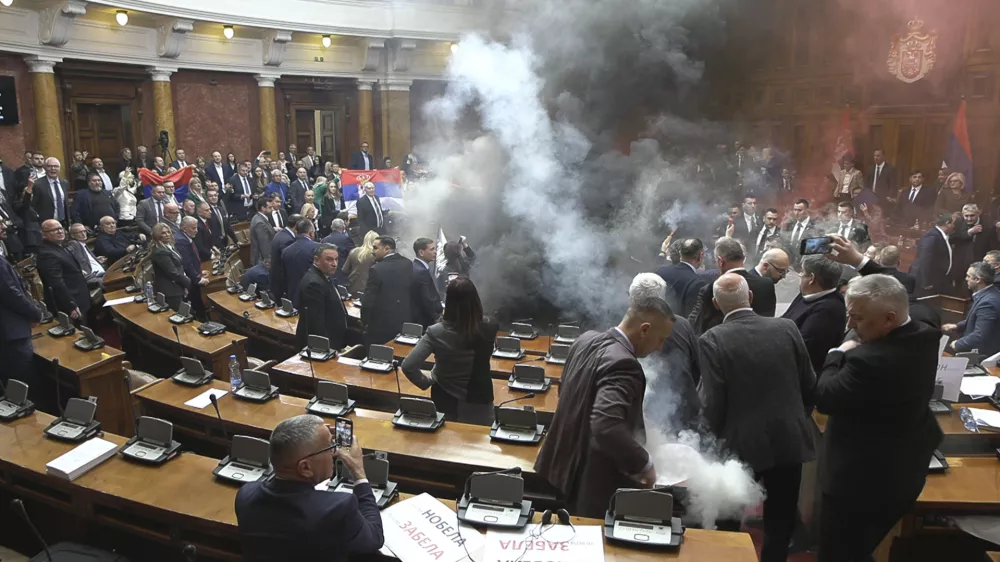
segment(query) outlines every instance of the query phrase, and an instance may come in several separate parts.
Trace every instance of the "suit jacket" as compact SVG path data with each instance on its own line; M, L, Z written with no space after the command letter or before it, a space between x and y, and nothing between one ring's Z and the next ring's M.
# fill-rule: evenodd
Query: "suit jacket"
M55 218L54 211L54 202L48 178L44 177L34 181L32 192L30 196L30 205L37 215L39 224L47 220ZM65 216L67 220L71 217L69 197L69 183L63 179L59 179L59 183L62 188L63 196L63 204L65 208Z
M393 253L378 261L371 267L362 300L361 321L365 328L365 345L376 344L384 344L399 334L403 323L411 320L411 305L413 266L410 260L398 254Z
M176 248L169 248L156 244L150 254L150 258L153 269L153 287L155 292L163 293L165 297L182 297L185 289L190 288L192 284L190 278L186 273L181 255Z
M341 349L346 345L347 323L348 314L336 288L322 272L310 264L301 281L298 292L300 317L296 330L296 337L300 346L306 346L309 334L328 337L332 349Z
M287 296L288 290L288 285L286 280L282 258L282 252L295 241L296 235L288 228L286 228L275 234L270 243L270 262L271 266L270 273L272 293L276 302Z
M689 264L683 262L662 267L656 272L668 285L668 303L678 316L688 317L696 304L699 292L705 285L711 282L710 278L702 273L697 271Z
M251 206L247 207L244 204L242 183L238 174L232 174L227 180L232 186L232 192L227 192L226 197L229 202L229 206L232 216L239 221L245 220L250 216L257 212L253 203L254 199L251 199ZM247 175L247 182L248 192L252 195L254 192L254 178Z
M864 344L846 353L834 351L828 355L816 387L815 402L818 410L830 416L826 425L819 465L820 486L825 493L876 504L884 499L916 497L924 483L930 457L942 438L942 432L928 407L936 379L939 330L913 321L889 333L885 338Z
M909 315L912 320L923 323L935 329L940 329L942 324L939 311L919 301L911 291L909 299ZM882 274L891 275L897 278L907 288L907 281L902 277L895 275L893 272L899 273L913 280L914 287L916 282L912 276L898 272L894 268L884 267L870 260L857 270L860 275ZM845 339L857 339L852 336Z
M741 215L733 219L734 232L733 237L743 242L745 246L750 244L752 240L755 240L754 235L759 229L763 223L762 217L754 214L754 219L755 223L753 229L748 229L746 222L745 214L741 214Z
M780 226L776 224L773 228L768 228L763 223L757 230L751 235L747 249L750 255L747 261L755 266L759 261L760 257L764 252L764 248L769 237L781 234Z
M909 195L912 187L905 187L899 191L897 198L897 212L903 219L906 224L912 224L915 220L926 221L930 219L933 212L933 208L937 197L937 190L930 185L923 185L914 202L909 202Z
M97 227L103 216L110 216L117 220L119 216L120 206L117 200L111 196L110 192L100 192L96 194L88 190L76 193L71 209L71 215L73 222L77 222L91 228Z
M894 267L889 267L883 266L881 273L895 277L906 289L908 294L913 295L916 288L916 280L914 276L908 273L902 272Z
M96 278L89 256L92 252L85 245L73 240L69 240L65 247L71 253L78 264L85 278L89 281Z
M848 234L846 238L860 247L861 247L870 241L870 237L867 225L855 218L846 226ZM834 227L834 231L839 234L843 231L844 225L838 222Z
M722 323L724 315L713 304L713 288L714 278L709 283L700 289L697 301L688 319L696 333L703 334L711 328ZM746 278L752 297L752 308L756 314L766 317L773 317L776 310L776 299L774 282L769 279L752 275L745 269L731 271Z
M79 263L72 253L62 246L45 240L40 247L37 256L37 266L40 277L46 292L46 302L50 311L70 314L74 308L78 308L84 318L91 305L91 298L87 283Z
M651 406L645 413L647 420L658 427L671 427L677 429L695 429L700 426L701 402L698 392L698 387L701 377L701 366L698 337L687 320L683 317L676 315L673 328L660 353L666 365L659 375L646 381L654 403L662 397L671 397L677 408L657 407Z
M235 233L232 228L227 210L225 206L220 204L212 208L212 213L208 220L208 225L210 233L211 246L221 249L227 246L227 237L235 243L237 240Z
M20 255L24 249L26 242L25 222L20 212L23 208L23 204L17 199L15 199L13 182L12 178L8 184L9 188L0 193L0 221L8 221L10 224L7 230L7 236L5 243L9 251L14 254ZM4 176L10 171L5 169Z
M222 163L223 175L225 177L220 177L214 162L206 163L205 168L205 172L206 178L213 180L218 183L221 189L225 184L234 173L232 166L227 163ZM236 190L236 186L234 186L234 191Z
M763 318L748 310L733 312L724 322L704 333L699 340L702 376L699 391L703 405L704 417L710 430L725 443L726 447L758 472L781 466L799 464L813 459L815 454L807 413L812 407L812 392L816 378L806 346L794 323L786 319Z
M267 218L259 213L255 213L252 218L250 223L251 245L251 261L253 265L262 264L270 257L270 252L271 242L276 233Z
M196 254L195 248L192 247L193 240L190 241L185 234L181 233L175 236L175 249L181 258L183 271L191 281L191 286L196 286L201 279L201 264L204 260L200 253Z
M124 257L127 253L127 246L137 244L136 239L123 231L116 231L113 236L102 231L97 236L94 243L94 252L96 256L102 256L107 258L107 265L109 266Z
M795 228L798 221L790 221L783 226L783 235L787 241L793 263L793 265L797 267L801 257L799 251L802 240L809 238L817 237L822 235L819 230L812 217L808 217L805 226L799 229L798 233Z
M963 218L955 222L955 231L949 238L949 242L953 245L954 255L954 265L952 269L953 276L957 279L964 278L968 266L975 262L982 260L987 252L1000 247L997 236L997 232L993 224L986 221L982 216L979 223L982 225L983 231L972 235L968 234L969 226Z
M350 162L350 170L373 170L377 169L377 164L374 157L370 152L366 155L359 151L354 153L353 152ZM365 162L365 156L367 156L368 163Z
M305 203L305 192L310 189L308 182L305 182L296 178L287 186L287 194L289 201L290 208L292 213L299 213L302 207Z
M299 236L281 252L281 260L285 286L284 297L289 299L295 307L299 307L300 291L300 285L307 271L313 267L313 255L318 243L307 237Z
M135 219L136 225L140 232L144 234L149 238L152 234L152 228L157 222L156 200L150 197L138 202L136 208L136 214ZM161 202L164 207L166 202Z
M357 216L360 227L359 231L362 238L368 231L375 230L380 235L384 235L386 231L386 221L389 211L382 206L380 201L377 202L382 210L382 222L380 226L378 223L378 217L371 198L366 195L358 199L356 207Z
M308 483L276 479L263 483L250 483L241 487L236 496L235 506L244 557L247 562L264 562L320 559L331 562L345 562L356 555L374 555L384 543L382 521L370 484L364 483L355 486L351 494L332 493L316 490Z
M288 194L289 190L288 185L282 182L270 182L265 189L265 197L271 197L274 193L280 194L282 202L284 208L289 209L291 203Z
M897 174L897 170L886 162L882 164L882 169L876 179L876 164L871 165L864 183L866 189L873 190L875 195L880 201L884 200L888 197L894 197L898 191L899 186Z
M423 325L425 329L429 326L438 322L443 308L441 296L438 292L429 269L415 259L413 263L413 275L411 305L411 322Z
M978 349L980 354L991 356L1000 352L1000 290L992 285L972 295L972 304L964 320L957 324L957 329L964 335L953 343L954 351L963 352Z
M847 184L846 194L848 197L852 194L854 189L860 187L864 187L864 177L860 170L855 168L848 172L842 169L837 178L837 185L833 193L834 197L843 196L844 192L845 176L849 176L849 179L846 180Z
M323 243L332 244L338 247L338 269L333 278L336 283L343 285L347 285L347 276L343 272L344 267L347 263L347 259L351 251L355 248L355 244L352 238L345 232L333 232L322 240Z
M178 170L179 170L183 167L189 166L192 162L185 161L183 163L177 160L174 161L169 163L167 167L172 167Z
M258 264L246 270L240 280L240 284L243 288L247 288L252 284L256 284L258 292L265 291L270 291L270 281L269 272L263 264Z
M564 369L558 405L547 436L543 441L534 466L535 471L564 495L571 512L588 517L596 517L607 510L610 497L619 487L635 487L634 478L642 473L650 459L644 445L643 403L646 381L643 369L635 356L631 343L614 328L603 332L589 331L581 335L571 346Z
M840 345L844 339L847 319L845 299L837 289L830 293L808 301L800 294L796 296L782 317L793 321L799 330L809 355L813 369L816 373L820 372L825 361L828 351Z
M923 235L918 241L915 259L909 271L917 279L916 296L923 296L939 294L950 294L952 289L953 257L948 243L941 231L934 227Z
M266 216L272 228L294 228L294 224L289 224L288 217L288 213L282 208L275 211L267 212ZM280 217L280 220L276 220L274 214L276 211Z
M29 293L11 264L0 258L0 348L7 342L26 340L31 336L31 324L41 321L41 312L35 305Z

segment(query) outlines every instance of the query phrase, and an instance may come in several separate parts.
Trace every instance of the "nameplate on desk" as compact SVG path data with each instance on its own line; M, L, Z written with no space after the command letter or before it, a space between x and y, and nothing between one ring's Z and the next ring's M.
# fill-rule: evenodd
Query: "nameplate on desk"
M46 470L48 474L72 481L113 456L117 453L118 446L101 438L93 438L79 445L68 452L46 464Z
M353 494L354 484L346 482L341 482L332 492L346 493ZM372 491L374 495L376 503L380 501L384 494L385 490L373 487L372 486Z
M567 525L557 524L540 529L537 524L530 524L521 529L511 531L489 528L486 534L483 555L479 560L486 562L506 562L516 560L544 560L548 562L601 562L605 561L603 527L590 525L577 525L573 527ZM535 537L543 530L544 534L539 538Z
M228 393L228 391L221 389L213 389L208 390L193 398L185 402L184 405L195 408L199 408L202 409L208 407L211 403L210 396L214 395L216 398L220 398Z

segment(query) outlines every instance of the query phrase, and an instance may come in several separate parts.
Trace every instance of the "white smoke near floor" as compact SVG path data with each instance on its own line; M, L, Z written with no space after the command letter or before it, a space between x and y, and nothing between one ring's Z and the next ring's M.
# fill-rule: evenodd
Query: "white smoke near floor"
M763 498L763 490L754 480L751 470L736 458L725 456L713 439L685 426L683 410L690 406L686 401L697 401L692 382L689 388L675 379L669 362L658 356L652 356L641 360L647 380L647 388L644 400L644 418L646 422L646 448L652 457L660 486L683 482L689 494L686 520L712 530L719 519L741 520L747 509L759 505ZM675 391L679 387L688 391Z

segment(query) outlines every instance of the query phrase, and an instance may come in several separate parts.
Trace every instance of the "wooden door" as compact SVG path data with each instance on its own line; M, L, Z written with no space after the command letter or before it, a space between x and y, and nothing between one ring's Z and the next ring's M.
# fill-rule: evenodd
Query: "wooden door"
M315 131L314 110L310 109L297 109L295 112L295 140L300 154L305 154L307 147L313 146L315 149Z
M336 135L335 112L330 110L320 110L320 143L319 152L326 161L331 161L335 162L339 161L337 150Z
M75 107L76 113L76 135L74 147L88 152L90 158L97 157L101 158L109 175L115 179L121 171L120 152L123 147L131 146L131 137L128 133L131 129L131 104L95 103L76 103Z

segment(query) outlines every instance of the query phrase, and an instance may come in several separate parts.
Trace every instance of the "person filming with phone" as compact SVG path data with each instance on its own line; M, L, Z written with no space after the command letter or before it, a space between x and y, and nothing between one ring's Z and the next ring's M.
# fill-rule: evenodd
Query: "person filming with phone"
M235 508L245 561L307 560L346 561L352 555L375 554L384 543L383 525L373 492L365 474L362 448L352 429L328 425L318 416L307 414L286 419L277 425L270 436L270 460L276 476L271 481L244 484L236 495ZM353 477L355 485L352 494L317 491L315 487L333 476L337 459L341 461Z

